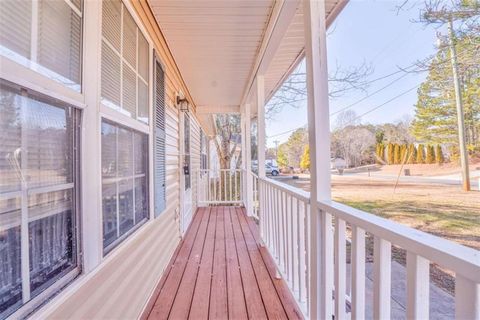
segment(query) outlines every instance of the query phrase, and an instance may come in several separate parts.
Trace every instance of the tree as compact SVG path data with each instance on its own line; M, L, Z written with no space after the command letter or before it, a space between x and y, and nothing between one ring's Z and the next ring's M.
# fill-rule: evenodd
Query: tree
M441 1L427 1L425 7L421 13L421 23L432 24L437 28L451 22L458 22L454 34L454 45L457 52L458 72L463 102L466 143L471 150L480 147L480 17L480 4L478 0L463 0ZM427 78L418 91L418 98L415 117L412 127L412 132L418 140L436 144L447 144L458 145L458 128L452 68L450 64L450 47L441 43L446 43L446 37L439 34L439 45L435 56L419 63L420 70L429 72Z
M240 118L238 115L224 114L219 114L214 116L214 121L216 133L216 137L213 139L217 152L220 164L220 169L230 169L231 161L239 144L241 143L240 130ZM236 167L239 167L241 161L237 161Z
M409 147L407 163L410 164L414 164L416 160L417 155L417 151L414 144L410 144Z
M408 158L408 145L406 144L402 144L400 149L400 153L401 163L403 164Z
M384 147L383 143L377 143L376 146L376 162L379 164L383 164L384 162Z
M357 126L350 126L340 129L336 129L332 132L331 139L331 146L332 156L342 158L346 161L346 165L350 167L353 166L358 166L365 163L372 163L374 160L373 154L375 149L375 133L366 126L359 125Z
M436 158L436 162L439 164L443 164L445 159L444 158L444 157L441 145L437 144L436 147L436 153L435 151Z
M424 145L423 144L419 144L417 148L417 153L416 162L417 164L421 164L425 163L424 149Z
M432 145L427 145L426 148L426 156L425 163L430 164L436 163L435 162L435 156L434 149Z
M310 146L306 145L302 156L300 164L300 168L304 170L309 170L310 168L310 160L309 147Z
M288 161L286 153L287 144L280 144L278 148L277 159L277 163L279 167L284 168L288 166Z
M390 165L394 164L394 145L391 143L389 143L387 149L387 163Z
M401 158L401 151L400 146L399 144L395 144L394 147L394 164L401 164L402 159Z

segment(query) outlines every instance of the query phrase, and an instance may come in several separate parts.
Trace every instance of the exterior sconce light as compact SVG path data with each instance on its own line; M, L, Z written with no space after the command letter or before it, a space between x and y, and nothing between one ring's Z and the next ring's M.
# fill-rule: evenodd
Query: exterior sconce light
M176 98L176 104L180 111L184 112L188 112L189 110L189 104L188 100L184 97L183 93L179 92L181 93L177 93Z

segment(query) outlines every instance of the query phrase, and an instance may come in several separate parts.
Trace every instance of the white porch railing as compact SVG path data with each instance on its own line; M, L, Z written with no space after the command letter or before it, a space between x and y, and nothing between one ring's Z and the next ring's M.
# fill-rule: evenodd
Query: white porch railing
M480 319L480 252L452 242L332 201L318 203L319 211L315 214L324 215L323 222L318 231L328 240L322 246L324 250L309 251L309 233L310 193L267 179L259 179L260 229L262 239L276 262L278 270L286 281L295 298L308 318L308 305L317 303L316 297L310 297L311 273L309 262L311 252L321 255L319 260L328 265L317 270L330 270L325 287L331 289L334 319L363 319L365 315L365 300L366 232L374 237L373 252L373 319L390 319L391 285L391 244L405 249L407 257L406 269L407 293L406 319L429 319L429 271L430 261L455 272L455 314L457 319ZM347 284L347 241L351 251L351 286ZM351 228L351 238L347 238L347 225ZM351 312L346 311L347 300L351 307Z
M200 206L233 204L234 205L240 205L243 203L242 198L242 174L241 169L221 169L217 170L207 169L200 169L197 174L198 182L197 193L198 205Z
M258 176L254 173L250 171L248 171L248 175L249 173L252 177L253 189L253 201L252 205L253 209L253 215L258 221L259 217L259 194L258 192L259 180Z

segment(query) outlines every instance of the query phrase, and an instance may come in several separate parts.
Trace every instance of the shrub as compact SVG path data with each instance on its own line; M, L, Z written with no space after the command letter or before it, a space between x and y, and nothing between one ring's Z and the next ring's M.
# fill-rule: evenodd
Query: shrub
M436 145L436 161L438 164L442 164L445 161L442 149L440 145Z
M415 146L414 144L410 144L409 148L408 155L407 163L410 164L414 164L416 160L417 155L417 151Z
M397 164L401 164L401 150L400 145L396 144L394 146L394 163Z
M435 154L434 147L431 145L427 145L426 148L426 157L425 161L427 164L431 164L435 163Z
M391 143L388 144L387 153L387 162L389 165L394 164L394 145Z
M425 149L423 144L419 144L417 148L417 152L416 161L417 164L421 164L425 163Z

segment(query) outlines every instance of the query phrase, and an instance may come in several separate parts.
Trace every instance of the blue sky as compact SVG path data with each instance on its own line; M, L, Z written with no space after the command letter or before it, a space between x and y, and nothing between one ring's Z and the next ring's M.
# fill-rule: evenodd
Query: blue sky
M419 6L414 6L414 2L409 1L409 7L397 13L397 7L404 1L358 1L352 0L346 7L330 28L327 45L329 70L333 71L337 65L345 68L361 65L365 62L372 65L374 71L367 80L375 79L398 71L400 67L407 67L419 60L428 57L435 52L436 36L437 31L433 27L414 22L419 16ZM426 78L426 73L405 75L400 73L394 76L372 83L367 89L367 93L359 91L351 92L344 96L330 100L330 113L334 112L357 101L388 84L397 78L404 77L389 87L357 104L350 109L360 115L406 91L421 83ZM272 120L268 121L266 129L268 146L274 146L275 139L281 142L286 141L290 133L272 137L288 130L303 126L307 121L307 114L305 102L297 108L287 106ZM413 116L416 99L416 88L382 107L362 117L360 122L377 124L387 122L394 122L407 115ZM335 115L331 119L331 124L335 124Z

